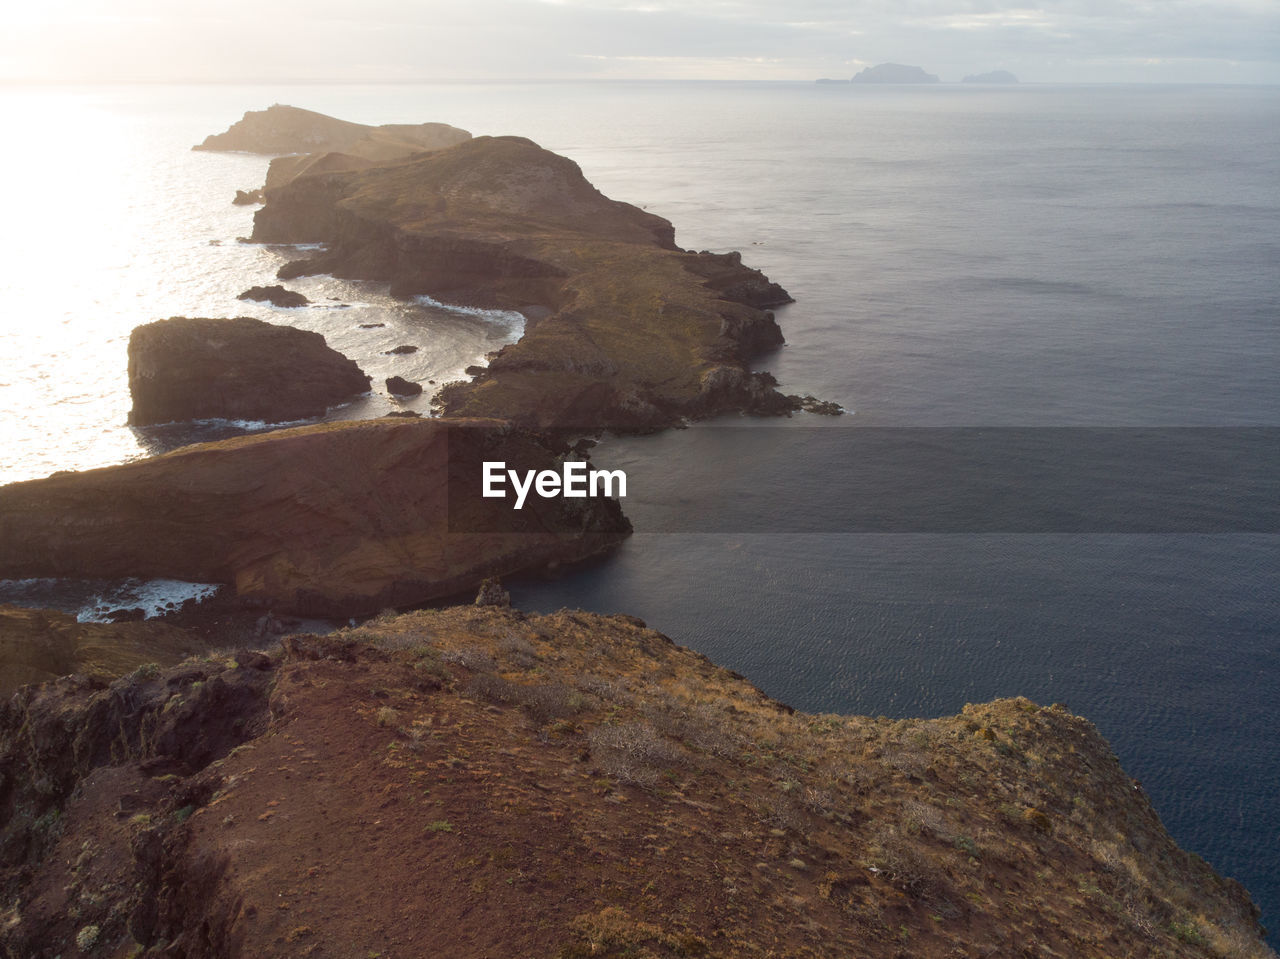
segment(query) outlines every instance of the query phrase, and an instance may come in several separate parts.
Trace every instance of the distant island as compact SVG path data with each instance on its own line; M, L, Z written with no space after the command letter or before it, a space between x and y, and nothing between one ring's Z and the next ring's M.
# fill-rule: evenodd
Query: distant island
M1009 71L1001 70L995 70L986 73L964 76L962 83L987 84L1019 84L1018 78Z
M866 68L851 78L852 83L912 84L939 83L939 76L927 73L922 67L890 63L884 63Z

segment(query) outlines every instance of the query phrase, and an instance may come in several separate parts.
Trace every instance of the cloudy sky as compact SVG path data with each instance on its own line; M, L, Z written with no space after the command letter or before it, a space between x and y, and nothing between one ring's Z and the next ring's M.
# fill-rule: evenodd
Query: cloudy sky
M707 0L695 4L661 0L369 0L361 5L341 0L44 0L5 14L8 21L0 42L0 79L50 81L419 80L423 79L658 78L793 80L850 76L865 66L887 61L923 66L946 81L994 69L1008 69L1027 82L1280 82L1280 0L936 0Z

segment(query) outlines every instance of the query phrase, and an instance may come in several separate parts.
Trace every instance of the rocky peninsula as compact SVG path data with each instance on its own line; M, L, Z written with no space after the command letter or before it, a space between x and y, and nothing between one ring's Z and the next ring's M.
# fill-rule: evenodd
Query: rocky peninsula
M221 134L212 134L192 149L207 151L233 151L272 155L341 153L376 162L392 160L418 152L448 147L471 138L468 132L443 123L393 124L373 126L346 121L315 112L286 105L276 104L264 110L246 112L245 116Z
M3 955L36 959L82 954L217 959L259 956L842 957L937 959L962 956L1267 957L1245 891L1175 845L1096 729L1067 710L1018 699L966 707L958 717L904 721L798 713L633 618L565 612L544 616L473 606L382 617L325 638L297 634L264 651L229 650L168 669L146 668L109 685L76 677L21 690L0 711L0 888L11 907L0 930Z
M396 157L317 163L268 186L253 237L261 242L324 242L325 252L284 268L284 277L316 271L391 282L398 292L525 311L526 335L440 397L445 419L396 418L315 425L187 447L149 460L0 487L0 576L169 577L234 584L239 605L288 613L372 619L324 637L298 632L274 641L275 616L248 647L241 624L204 629L196 656L188 633L136 622L100 634L55 613L0 608L0 652L22 668L6 674L25 684L0 704L0 955L36 959L88 954L135 959L236 959L260 956L844 957L946 959L962 956L1269 957L1245 890L1176 846L1097 730L1065 708L1007 699L934 720L801 714L631 617L565 611L541 617L496 605L375 613L444 599L493 576L576 561L616 546L630 531L616 500L530 500L524 512L480 495L481 464L497 458L516 470L554 469L574 456L559 432L655 428L724 410L783 412L799 405L748 362L782 341L770 308L790 297L735 255L680 251L668 221L598 194L573 163L518 137L482 137ZM351 150L405 136L276 106L205 142L205 149ZM252 393L271 377L257 372L243 388Z
M266 193L266 205L256 213L252 240L271 243L324 243L327 251L281 268L281 279L316 273L389 282L397 295L427 294L446 302L521 310L529 319L523 339L500 350L473 382L449 386L439 397L445 416L496 416L542 430L652 429L672 425L684 418L738 410L773 413L799 408L797 399L780 395L771 376L750 371L751 358L784 342L770 308L792 301L784 289L742 263L739 254L695 253L678 249L668 220L604 196L587 181L576 164L520 137L478 137L449 148L368 169L300 176Z
M552 468L568 451L498 420L385 418L314 425L190 446L152 459L0 487L0 577L165 578L233 585L243 605L311 615L341 617L372 614L384 608L425 603L475 588L482 578L582 560L614 546L631 530L614 499L532 500L518 513L506 501L481 498L481 460L498 458L521 470Z

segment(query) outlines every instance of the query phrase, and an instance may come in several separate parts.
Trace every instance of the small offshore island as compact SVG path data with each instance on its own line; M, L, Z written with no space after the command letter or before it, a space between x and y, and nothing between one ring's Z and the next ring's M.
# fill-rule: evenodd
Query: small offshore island
M57 612L0 607L0 892L0 956L23 957L469 956L1119 957L1270 956L1246 890L1172 842L1147 798L1087 720L1021 699L966 706L961 715L932 721L802 714L628 615L519 613L492 577L579 561L616 546L631 530L617 500L535 501L518 513L480 494L480 464L500 460L524 472L559 469L583 455L583 435L659 429L717 413L839 412L835 405L784 394L749 361L783 342L771 309L791 297L736 255L680 250L669 221L599 194L574 163L520 137L475 137L443 124L364 126L277 104L198 146L276 154L263 191L241 191L239 203L257 202L253 242L324 244L322 252L282 267L281 280L317 272L390 283L397 294L521 311L526 334L438 396L439 418L407 416L308 425L187 447L139 462L0 487L0 577L174 577L228 584L221 601L162 621L83 624ZM274 422L368 387L368 376L321 342L254 321L175 318L138 327L129 366L138 422L252 411ZM293 615L365 619L323 637L300 631ZM287 340L298 352L283 369L259 344ZM396 612L478 590L476 604Z

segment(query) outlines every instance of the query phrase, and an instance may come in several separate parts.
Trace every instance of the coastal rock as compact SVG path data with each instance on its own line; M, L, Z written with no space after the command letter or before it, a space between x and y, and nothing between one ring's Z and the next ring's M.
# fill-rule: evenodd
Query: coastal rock
M192 149L207 151L232 151L265 154L282 154L338 152L381 162L395 159L420 151L441 149L469 139L469 132L442 123L367 125L345 121L314 112L286 105L276 104L265 110L246 112L243 118L221 134L211 135Z
M1272 958L1246 891L1176 845L1094 726L1064 709L1009 698L930 720L806 714L775 701L745 680L629 616L567 611L538 616L499 606L467 606L383 616L326 637L290 634L267 653L240 651L130 677L107 688L68 680L20 692L0 708L0 893L13 905L0 929L4 955L53 959L87 926L99 929L99 952L212 959L301 954L319 942L338 954L451 956L753 956L775 943L774 953L817 959L1042 955L1090 959L1138 956Z
M0 605L0 699L6 698L22 685L44 682L73 673L101 682L110 681L147 663L170 665L204 650L206 645L195 635L176 626L156 621L101 623L80 623L73 616L53 610Z
M384 352L384 355L410 355L417 352L419 347L415 345L409 345L400 345Z
M502 586L499 580L490 578L482 582L474 602L475 606L493 606L508 607L512 604L510 593Z
M323 174L364 169L377 165L377 161L348 153L332 152L324 152L274 157L270 162L264 186L260 192L276 189L286 184L299 176Z
M852 83L912 84L939 83L939 77L928 73L919 66L905 65L893 63L884 63L871 67L867 67L851 78Z
M630 529L615 501L530 498L519 512L506 499L482 498L482 460L506 461L510 469L552 469L562 450L500 422L389 418L321 424L190 446L147 460L0 487L0 577L165 578L233 585L241 601L289 614L348 616L430 601L476 588L484 577L583 559L617 544Z
M520 137L478 137L446 150L367 170L300 177L269 193L266 205L255 214L255 242L327 244L324 252L281 268L281 280L316 273L389 282L395 296L430 295L445 302L522 311L531 318L519 342L502 347L472 383L452 384L440 393L441 410L448 416L497 416L537 429L651 429L680 422L684 418L742 409L742 391L704 389L703 376L716 367L734 366L744 371L751 357L782 344L782 334L768 308L792 301L784 289L742 263L739 254L691 253L677 248L669 221L599 194L573 162Z
M252 318L216 319L174 317L137 327L130 337L128 371L133 404L129 423L141 425L196 419L219 418L282 422L320 416L330 407L369 390L370 380L355 363L327 346L321 334L270 324Z
M248 301L268 302L276 306L284 308L295 308L308 305L310 301L305 295L278 285L269 286L254 286L238 295L237 300Z
M235 196L232 201L234 205L254 205L263 202L263 189L255 189L250 191L237 190Z
M385 384L387 391L393 395L400 396L418 396L424 391L421 385L399 376L393 376L386 379Z

